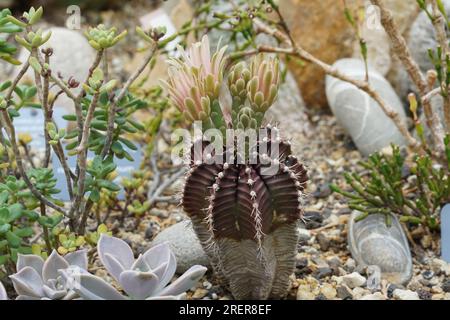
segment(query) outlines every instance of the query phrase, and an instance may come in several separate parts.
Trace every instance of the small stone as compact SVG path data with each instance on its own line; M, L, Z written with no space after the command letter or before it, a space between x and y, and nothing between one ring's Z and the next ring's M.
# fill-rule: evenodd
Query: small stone
M393 297L398 300L420 300L418 293L410 290L395 289L393 293Z
M389 284L387 288L387 294L388 298L393 298L393 293L395 290L401 288L395 284Z
M357 287L361 287L365 285L366 283L366 278L358 273L357 272L353 272L353 273L346 275L342 277L342 282L350 288L352 289Z
M441 287L444 292L450 293L450 279L448 279L442 283Z
M375 293L364 296L359 300L386 300L386 297L380 292L375 292Z
M430 235L424 235L421 239L420 241L422 246L423 246L423 248L427 249L431 247L432 245L432 239Z
M333 274L333 270L331 268L327 267L322 267L317 269L316 276L317 279L320 279L331 276Z
M354 299L356 300L360 300L363 297L371 293L369 290L359 287L357 287L352 290Z
M299 269L303 269L307 267L309 262L308 263L308 259L306 257L302 257L296 260L296 268Z
M303 228L298 228L298 235L299 243L301 244L305 244L311 239L311 235L310 231L307 230Z
M436 258L432 260L431 265L432 270L437 274L445 274L446 276L450 276L450 264L440 259Z
M328 300L333 299L337 296L337 292L336 289L330 284L326 283L324 284L323 284L320 290L320 293L324 295Z
M194 292L194 293L192 297L194 299L201 299L207 295L208 294L208 290L204 289L200 289L202 288L198 289Z
M419 299L424 300L431 300L432 298L432 294L431 292L426 290L421 289L417 291L419 298Z
M428 271L424 271L422 274L422 277L427 280L429 280L433 278L434 276L434 272L433 272L429 270L426 270Z
M326 198L331 195L332 192L329 186L329 184L322 184L317 187L316 191L313 192L313 197L318 198Z
M208 290L211 289L212 285L209 281L204 281L203 283L203 287Z
M326 260L328 264L331 268L337 268L341 266L342 264L341 260L336 256L332 256L334 257L327 258L327 260Z
M344 285L340 285L339 287L338 285L336 292L337 290L337 297L343 300L348 300L353 298L353 296L352 292L348 287Z
M157 208L152 208L149 213L149 214L157 217L162 218L164 219L169 217L169 212L165 210Z
M354 259L350 258L348 258L344 266L344 267L347 271L352 272L354 271L356 267L356 263Z
M316 229L322 226L323 218L323 217L322 213L318 211L308 210L303 215L303 221L305 224L306 229Z
M317 234L316 238L320 246L320 248L322 251L326 251L329 249L330 245L330 239L322 232Z
M297 300L315 300L315 296L311 289L309 285L301 285L298 287L297 296Z

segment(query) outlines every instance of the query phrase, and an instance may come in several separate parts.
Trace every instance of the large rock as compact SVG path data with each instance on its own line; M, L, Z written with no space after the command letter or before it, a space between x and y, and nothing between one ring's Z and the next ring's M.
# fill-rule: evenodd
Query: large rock
M346 19L344 13L344 8L343 1L327 0L316 1L304 0L285 0L280 2L280 9L288 24L297 43L316 57L328 63L332 63L341 58L350 56L353 51L353 47L354 31ZM327 103L324 92L324 88L325 74L320 68L310 63L300 66L297 61L293 61L290 65L298 83L307 107L325 107ZM358 0L347 1L349 7L354 8Z
M152 246L165 242L168 242L177 260L177 273L181 274L194 265L198 265L209 266L209 261L192 227L192 222L189 220L185 220L169 227L158 234L152 242Z
M376 101L360 90L353 85L327 75L326 80L326 96L330 106L337 119L351 137L362 154L367 155L379 151L392 143L399 145L405 145L405 140L393 122L383 111ZM371 85L389 105L393 109L399 114L401 119L406 123L406 116L401 102L393 89L386 79L372 68L369 66L369 78ZM364 64L361 60L353 59L343 59L335 62L334 67L347 75L360 80L365 79L365 71Z
M88 75L89 68L95 59L96 53L94 49L89 45L86 38L79 32L65 28L57 27L53 27L48 30L52 32L50 40L42 48L53 48L53 54L50 59L50 65L54 75L60 74L66 80L72 77L79 82L83 82ZM55 104L56 107L73 108L73 102L63 94L61 94ZM29 55L29 51L24 49L20 52L19 61L25 61ZM34 79L34 73L31 69L26 73L25 77ZM60 90L56 87L50 91L54 94ZM81 86L74 91L76 92L81 89ZM15 68L17 73L19 68Z
M408 282L412 275L412 259L407 239L397 218L392 214L392 224L389 228L386 224L385 216L381 214L372 214L361 221L355 223L355 218L361 213L354 211L349 219L348 232L348 245L353 258L357 261L358 265L362 267L367 266L378 266L381 272L381 278L397 284L404 284Z

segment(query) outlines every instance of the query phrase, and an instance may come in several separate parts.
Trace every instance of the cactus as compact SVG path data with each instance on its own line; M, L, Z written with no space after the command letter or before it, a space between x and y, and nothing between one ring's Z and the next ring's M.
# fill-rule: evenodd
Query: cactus
M201 120L203 129L215 128L224 133L224 124L227 129L241 130L233 138L231 149L227 140L227 147L209 152L212 143L204 137L197 137L191 147L189 166L182 201L185 212L190 216L196 233L210 259L216 273L236 299L257 299L280 298L286 296L289 286L289 278L294 269L297 244L297 225L302 213L302 198L308 178L305 167L292 155L290 143L280 138L276 127L269 125L263 126L264 114L275 101L280 80L279 61L259 55L254 58L249 67L243 62L236 64L229 73L228 85L232 100L231 110L227 112L219 103L217 90L206 90L220 87L223 73L223 48L219 50L210 59L208 39L204 37L201 43L197 43L188 53L182 52L183 59L172 60L167 85L173 104L191 120ZM238 148L244 130L258 130L254 140L244 141L244 150ZM208 161L197 160L198 155Z

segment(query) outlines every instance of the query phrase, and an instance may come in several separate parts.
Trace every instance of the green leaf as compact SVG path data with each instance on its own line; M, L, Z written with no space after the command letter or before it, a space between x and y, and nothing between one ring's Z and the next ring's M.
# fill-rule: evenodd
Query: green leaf
M6 234L6 238L8 242L10 247L14 248L18 248L20 245L22 240L21 239L21 238L12 232L10 231L9 230Z

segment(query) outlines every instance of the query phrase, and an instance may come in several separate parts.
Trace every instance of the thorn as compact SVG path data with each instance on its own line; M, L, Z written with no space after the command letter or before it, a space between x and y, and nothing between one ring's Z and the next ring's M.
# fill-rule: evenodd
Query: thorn
M219 172L218 174L218 178L221 179L224 177L224 173L223 172Z
M229 165L226 161L223 166L225 168L223 169L228 169L229 167Z
M295 179L297 179L297 177L295 173L293 172L290 173L290 178Z
M218 191L219 189L219 185L217 184L213 184L213 189L214 191Z
M255 183L254 182L252 179L248 179L247 184L251 186Z
M250 174L251 172L251 170L248 166L245 170L246 175L247 174Z
M256 192L255 191L251 191L250 194L251 198L254 199L256 198Z
M300 187L301 185L299 181L296 181L295 184L296 187ZM299 190L299 192L300 192L300 191Z

